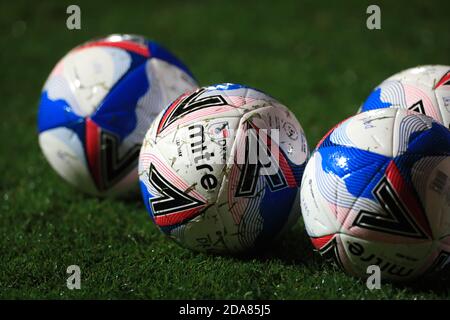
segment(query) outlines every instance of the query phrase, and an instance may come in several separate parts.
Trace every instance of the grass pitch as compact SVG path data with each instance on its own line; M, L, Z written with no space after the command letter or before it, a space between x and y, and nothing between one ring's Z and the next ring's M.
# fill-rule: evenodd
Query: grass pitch
M137 4L129 1L80 2L82 30L68 31L66 25L68 2L58 1L39 4L26 1L13 1L0 3L1 57L0 95L3 103L0 109L0 298L212 298L317 299L328 298L383 299L448 298L450 280L418 283L412 286L383 284L381 290L369 291L363 282L344 274L314 254L300 222L283 240L262 256L244 259L196 254L181 248L161 235L149 218L141 201L102 200L82 195L63 182L52 170L42 155L37 142L37 106L41 88L52 66L72 47L91 38L112 33L136 33L161 42L187 63L202 85L223 82L244 83L268 92L293 110L304 127L311 149L331 126L354 113L373 87L388 76L403 69L420 64L449 64L450 32L448 25L448 2L399 1L380 3L382 29L371 31L366 28L366 9L370 2L278 1L165 1ZM66 268L73 264L79 265L82 273L81 290L68 290Z

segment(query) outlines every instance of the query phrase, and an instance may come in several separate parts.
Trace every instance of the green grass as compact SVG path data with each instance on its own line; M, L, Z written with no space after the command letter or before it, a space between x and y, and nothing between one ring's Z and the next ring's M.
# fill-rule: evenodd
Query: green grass
M363 282L344 274L313 253L300 222L284 240L261 257L242 259L190 253L162 236L150 220L141 201L102 200L82 195L63 182L50 168L39 149L36 128L37 106L41 88L51 68L66 51L87 39L112 33L138 33L163 43L183 59L203 85L221 82L244 83L268 92L293 110L302 124L312 148L331 126L354 113L372 88L389 75L411 66L432 63L449 64L450 32L448 25L448 2L399 1L382 3L382 30L370 31L365 28L367 1L338 2L256 1L156 1L152 4L132 5L130 1L81 2L82 31L68 31L65 26L67 2L57 1L39 5L15 0L0 4L1 58L0 94L2 103L0 110L0 298L225 298L312 299L331 298L380 299L450 298L449 281L422 282L413 286L383 285L381 290L370 292ZM71 291L66 288L66 267L72 264L80 265L82 272L82 289Z

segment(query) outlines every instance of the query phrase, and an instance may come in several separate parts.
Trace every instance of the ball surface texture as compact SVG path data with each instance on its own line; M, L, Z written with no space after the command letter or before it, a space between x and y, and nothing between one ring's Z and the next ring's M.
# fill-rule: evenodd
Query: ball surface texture
M84 192L98 196L122 195L139 190L137 169L138 159L141 142L153 119L168 103L184 92L197 87L196 82L186 67L168 51L158 44L138 36L124 35L112 35L105 38L91 41L74 48L58 62L48 78L42 91L38 115L39 144L46 158L55 171L68 182Z
M377 86L360 108L362 112L375 109L390 108L388 107L407 109L427 115L433 118L448 128L450 124L450 66L436 65L427 65L408 69L398 73L390 77Z
M220 253L238 253L264 247L272 242L296 221L300 215L299 186L308 154L308 146L301 126L293 114L283 105L271 97L257 90L237 84L221 84L202 88L180 97L158 116L145 137L141 151L139 165L140 182L143 198L151 217L160 230L183 246L193 250Z
M338 124L319 143L306 167L301 188L301 207L305 226L315 248L323 254L332 256L342 268L352 275L368 277L367 268L372 265L379 266L382 280L407 280L442 269L449 260L450 248L450 131L429 117L415 112L402 109L389 108L360 113Z

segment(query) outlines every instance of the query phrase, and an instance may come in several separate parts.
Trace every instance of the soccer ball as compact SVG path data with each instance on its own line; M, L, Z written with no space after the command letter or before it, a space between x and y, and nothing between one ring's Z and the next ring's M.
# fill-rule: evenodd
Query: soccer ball
M179 95L198 86L187 68L176 58L160 45L139 36L123 35L112 35L105 38L85 43L73 49L57 63L47 80L42 91L38 116L39 144L46 158L55 171L68 182L84 192L98 196L122 195L139 191L137 167L140 147L143 138L152 121L165 106Z
M319 143L306 167L301 186L301 208L306 228L314 246L320 253L334 257L339 265L350 274L362 277L368 277L368 267L372 265L379 266L382 280L408 280L424 274L442 269L450 260L450 131L427 116L403 109L389 108L360 113L336 125Z
M273 98L257 90L237 84L221 84L202 88L181 96L160 113L145 136L139 159L139 176L143 199L152 219L161 231L185 247L196 251L232 254L265 247L292 225L300 217L299 186L308 155L307 142L301 126L292 112Z
M375 109L393 107L407 109L427 115L449 128L450 122L450 66L433 65L421 66L405 70L392 76L380 84L371 94L363 104L359 110L363 112Z

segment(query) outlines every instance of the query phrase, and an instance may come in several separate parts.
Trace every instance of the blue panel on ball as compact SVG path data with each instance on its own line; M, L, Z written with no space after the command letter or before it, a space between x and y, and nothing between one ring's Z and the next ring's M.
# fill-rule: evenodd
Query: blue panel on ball
M300 188L301 182L306 165L307 161L300 165L297 165L292 162L286 157L285 157L291 169L296 182Z
M62 99L54 100L49 99L47 90L41 94L41 97L38 114L38 128L39 132L63 126L66 127L70 127L84 121L83 117L76 115L73 111L70 105L66 101Z
M170 52L165 48L161 45L157 43L152 41L148 41L148 46L150 51L151 57L152 57L163 60L171 64L176 66L180 69L182 70L194 79L195 79L193 75L184 63L182 62Z
M412 169L416 162L426 157L446 157L450 156L450 131L445 127L437 123L433 122L432 127L427 130L414 132L410 135L406 152L394 158L396 164L405 179L410 182L412 181Z
M391 103L387 102L383 102L381 99L381 88L377 88L377 89L373 91L367 99L362 106L361 111L370 111L368 110L387 108L391 107Z
M272 241L280 233L287 222L297 196L298 188L286 188L276 191L271 191L267 185L265 192L260 204L260 214L263 220L263 228L257 238L255 244L257 246L265 246L268 241Z
M335 144L331 142L330 137L327 138L318 150L322 158L322 168L324 172L333 174L341 178L344 182L349 193L356 197L362 197L374 200L372 192L373 189L383 176L386 169L392 158L389 157L353 147L349 147Z
M135 69L133 72L127 74L110 92L105 98L96 111L91 117L99 126L117 135L122 140L135 129L137 122L136 112L135 111L138 100L146 93L150 85L146 73L145 63Z
M153 198L153 195L151 195L146 186L142 181L139 181L140 189L141 189L141 193L146 209L153 221L154 223L154 219L152 210L150 204L150 199Z
M205 88L209 91L215 91L213 90L221 91L225 91L243 89L250 89L258 93L264 94L268 97L273 98L272 96L258 89L245 85L233 83L220 83L218 84L214 84L207 87Z
M410 135L408 144L407 153L415 153L430 156L437 156L441 155L448 156L450 151L450 131L445 127L433 121L431 128L427 130L414 132Z
M127 73L122 77L124 77L129 73L140 66L145 65L146 61L147 63L148 58L136 53L129 51L127 51L131 58L131 64L127 71Z
M139 181L139 183L144 204L150 217L155 225L157 225L157 224L154 219L154 215L149 200L154 197L149 191L145 184L141 181ZM158 226L158 227L161 231L167 235L170 235L172 231L173 230L183 225L181 224L172 224L174 225L166 226Z
M207 87L208 90L215 90L224 91L228 90L247 89L253 89L248 86L243 85L239 84L231 83L220 83L222 84L218 84L212 85ZM260 91L255 89L253 90Z
M39 133L48 130L60 127L65 127L74 131L81 142L85 142L85 123L84 118L75 114L69 104L63 99L53 100L49 99L47 91L45 91L41 94L41 98L38 113L38 129Z

